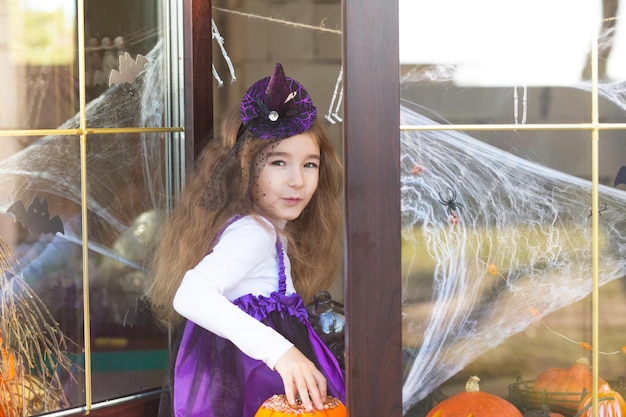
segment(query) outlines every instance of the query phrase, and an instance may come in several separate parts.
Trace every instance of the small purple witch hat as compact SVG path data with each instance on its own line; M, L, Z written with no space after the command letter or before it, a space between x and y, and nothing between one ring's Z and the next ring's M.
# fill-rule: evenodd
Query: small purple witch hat
M277 63L271 76L262 79L253 84L245 93L241 103L240 110L243 126L256 137L263 139L281 139L293 136L304 132L311 128L317 116L317 109L313 104L310 95L298 81L285 76L282 65Z

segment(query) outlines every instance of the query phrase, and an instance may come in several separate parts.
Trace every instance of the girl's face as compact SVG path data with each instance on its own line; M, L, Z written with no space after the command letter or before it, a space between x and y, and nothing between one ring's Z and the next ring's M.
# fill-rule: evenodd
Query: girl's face
M320 161L320 148L314 137L309 133L303 133L281 140L267 157L267 161L258 178L255 193L258 197L255 203L257 208L261 213L274 220L293 220L298 217L310 201L318 185Z

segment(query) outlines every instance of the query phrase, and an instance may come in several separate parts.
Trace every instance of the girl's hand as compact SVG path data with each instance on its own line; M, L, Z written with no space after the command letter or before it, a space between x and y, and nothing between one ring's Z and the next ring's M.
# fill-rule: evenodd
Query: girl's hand
M323 402L326 397L327 391L326 379L323 375L310 360L303 355L297 348L292 347L276 362L275 369L280 375L283 381L286 396L289 403L294 405L298 394L303 404L308 411L312 410L314 405L318 410L323 410Z

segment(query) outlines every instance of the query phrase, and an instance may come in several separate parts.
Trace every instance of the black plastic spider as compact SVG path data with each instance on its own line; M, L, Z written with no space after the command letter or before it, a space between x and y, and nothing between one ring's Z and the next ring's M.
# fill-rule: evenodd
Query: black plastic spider
M598 214L600 217L602 213L608 210L608 206L605 202L603 210L602 208L598 210ZM592 216L592 210L589 210L589 215L588 213L587 219L590 219Z
M448 214L452 216L456 216L456 211L464 206L462 204L456 201L456 192L448 187L451 195L450 198L446 199L439 193L439 198L440 196L439 202L445 206Z

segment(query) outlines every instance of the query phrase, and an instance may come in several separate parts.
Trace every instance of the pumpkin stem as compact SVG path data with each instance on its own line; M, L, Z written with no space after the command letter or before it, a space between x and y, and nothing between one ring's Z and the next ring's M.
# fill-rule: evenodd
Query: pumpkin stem
M588 367L592 366L591 365L589 359L586 357L581 357L575 362L578 364L584 365Z
M476 376L471 376L468 380L466 384L465 389L467 392L479 392L480 390L478 382L481 380Z

